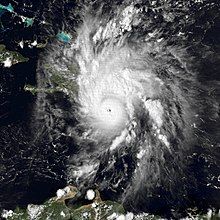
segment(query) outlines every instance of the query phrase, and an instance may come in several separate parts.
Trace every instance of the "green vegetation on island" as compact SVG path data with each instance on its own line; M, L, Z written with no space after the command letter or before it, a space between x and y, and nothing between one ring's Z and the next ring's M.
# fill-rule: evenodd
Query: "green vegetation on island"
M29 59L23 56L18 52L14 51L10 51L6 49L5 45L1 44L0 45L0 63L3 63L5 67L10 67L10 66L15 64L18 63L23 62L27 62Z
M84 220L106 219L115 213L119 216L124 214L125 212L121 204L111 201L102 201L99 195L98 191L95 191L96 197L87 204L85 205L81 205L73 207L68 207L64 204L66 199L74 198L77 193L77 188L70 186L65 187L61 192L62 196L57 193L57 197L52 198L44 203L43 205L28 205L27 209L22 209L18 208L13 211L9 211L3 210L2 217L8 220L44 220L48 219L55 220L81 220L86 219ZM108 218L111 219L113 218Z
M14 211L10 210L3 210L1 215L4 219L11 220L160 220L164 219L164 218L146 213L135 215L132 213L126 213L122 205L122 204L112 201L103 201L101 198L98 190L93 190L89 189L86 194L85 199L86 203L76 199L79 192L76 187L72 186L68 186L63 189L59 189L56 196L50 199L41 205L37 205L29 204L26 209L16 208ZM180 220L216 220L220 219L220 213L215 212L210 209L207 213L202 215L196 214L189 214L189 216ZM68 199L75 199L74 203L70 206L67 206L65 202ZM90 194L87 193L90 191Z

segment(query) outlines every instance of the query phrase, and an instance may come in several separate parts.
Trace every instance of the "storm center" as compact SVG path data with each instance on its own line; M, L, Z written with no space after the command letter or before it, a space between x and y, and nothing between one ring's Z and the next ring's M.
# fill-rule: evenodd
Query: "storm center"
M99 110L97 116L102 126L106 126L104 128L106 129L111 128L114 126L118 126L122 125L125 120L125 115L124 107L120 101L116 99L112 98L107 98L109 99L104 99L100 104Z

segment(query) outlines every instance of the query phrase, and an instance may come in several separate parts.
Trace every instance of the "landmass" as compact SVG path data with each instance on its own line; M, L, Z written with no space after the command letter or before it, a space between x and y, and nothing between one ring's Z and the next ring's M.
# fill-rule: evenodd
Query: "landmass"
M70 206L66 206L66 201L76 198L79 192L77 188L73 186L68 186L63 189L58 190L55 197L51 198L41 205L37 205L29 204L26 209L20 209L18 206L14 211L10 210L3 210L1 215L3 219L12 220L159 220L166 219L159 216L153 215L146 213L135 215L130 212L126 212L122 205L120 203L113 201L103 201L101 198L98 190L89 189L85 196L84 201L75 199L75 202ZM210 209L207 213L202 215L189 213L189 217L183 218L181 220L216 220L220 219L220 212L217 212Z
M21 55L19 52L7 50L4 44L0 44L0 64L1 62L4 66L5 67L9 67L17 63L24 62L26 62L30 59L28 58L27 58Z

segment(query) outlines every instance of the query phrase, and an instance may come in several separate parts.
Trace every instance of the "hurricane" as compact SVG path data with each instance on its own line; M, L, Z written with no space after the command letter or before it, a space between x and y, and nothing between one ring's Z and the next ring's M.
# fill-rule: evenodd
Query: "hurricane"
M152 21L146 16L148 9L143 2L139 4L129 1L109 3L108 11L105 4L95 0L93 3L85 3L81 10L82 14L76 27L67 25L73 38L65 45L55 39L41 55L39 60L37 80L40 91L37 98L36 111L37 120L43 120L43 126L47 128L49 139L56 147L61 138L66 138L71 149L67 164L67 176L68 182L77 185L80 189L96 186L100 191L103 197L121 201L128 211L138 212L165 213L170 213L174 210L183 210L191 205L190 198L200 190L193 168L193 159L195 148L200 141L208 138L200 127L203 122L201 118L205 111L202 105L201 90L206 91L206 86L199 82L199 61L188 43L170 43L169 36L162 27L152 26ZM61 79L66 88L60 86L54 98L49 91L58 88L53 78ZM206 53L206 48L201 46L200 53ZM207 98L212 104L216 101Z

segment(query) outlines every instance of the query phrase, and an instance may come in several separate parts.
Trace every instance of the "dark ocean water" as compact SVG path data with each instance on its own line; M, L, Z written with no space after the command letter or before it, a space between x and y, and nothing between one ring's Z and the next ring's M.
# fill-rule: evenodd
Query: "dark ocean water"
M36 121L36 108L37 96L23 89L26 84L37 86L37 68L38 60L42 58L45 48L31 48L25 45L23 49L17 43L23 39L32 42L37 39L38 43L48 41L50 45L54 43L56 34L63 30L76 34L75 27L79 27L82 21L81 17L83 5L88 3L80 1L37 1L25 0L17 2L10 1L17 13L28 17L34 17L34 25L26 28L19 18L6 11L1 17L2 26L0 34L0 43L6 45L7 49L19 51L23 56L30 58L28 62L17 64L8 69L1 66L0 73L0 184L0 208L13 209L18 205L25 206L30 203L40 203L54 194L58 188L64 187L67 183L67 166L70 156L77 153L75 140L65 135L57 136L56 131L52 134L55 138L51 142L51 131L55 125L51 125L50 132L47 126L43 127L44 121ZM219 139L220 135L219 124L219 118L220 42L220 7L218 1L211 0L198 3L189 0L189 5L178 8L168 6L166 10L168 17L166 21L162 16L163 10L159 10L164 1L138 1L134 3L137 8L145 5L148 9L144 17L145 21L133 29L137 32L136 38L156 29L160 30L163 38L167 39L168 45L184 47L194 59L195 65L189 67L197 72L198 94L199 103L203 106L200 110L201 122L198 129L193 136L196 140L194 145L186 159L191 158L187 172L197 180L185 180L190 184L196 184L189 187L188 196L190 207L196 206L205 211L210 207L220 208L220 180L220 171L219 164L220 152ZM111 18L115 16L114 9L123 5L123 1L93 1L92 14L102 5L103 21L106 14ZM47 101L50 105L68 112L72 105L64 93L58 92L48 96ZM113 171L102 172L109 155L105 154L99 168L101 174L96 176L96 182L101 185L104 177L110 179ZM148 200L148 211L157 212L160 205L159 213L170 215L166 211L167 206L162 203L158 205L158 200ZM112 199L118 199L116 194L121 194L120 189L115 193L107 188L101 186L103 198ZM74 126L76 122L71 118L65 118L65 123ZM123 156L123 161L131 162L133 155ZM115 169L122 169L123 165L119 159ZM159 187L157 194L163 193L166 198L166 191ZM8 5L9 1L2 1L1 5ZM144 210L144 204L136 204ZM42 125L41 129L34 125L38 124ZM177 37L178 32L185 34ZM143 24L148 25L146 29ZM186 20L185 15L189 16ZM56 123L56 114L54 120ZM123 182L129 181L129 178ZM46 22L45 26L42 21ZM50 110L46 114L50 114Z

